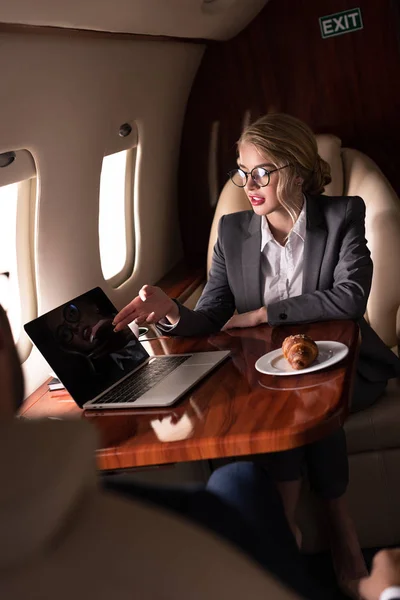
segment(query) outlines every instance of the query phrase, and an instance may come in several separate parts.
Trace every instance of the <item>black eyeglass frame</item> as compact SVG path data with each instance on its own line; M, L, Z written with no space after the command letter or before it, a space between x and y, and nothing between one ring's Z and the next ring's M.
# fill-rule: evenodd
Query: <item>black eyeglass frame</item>
M255 184L259 187L267 187L270 182L270 178L271 174L275 172L288 167L292 165L288 164L281 167L270 170L266 169L261 166L257 166L253 168L249 173L240 168L237 168L228 172L228 175L232 183L236 186L240 188L244 188L247 184L249 176L251 176ZM263 176L268 175L268 183L261 185L254 177L252 172L257 169L261 169L265 171L265 175L261 175ZM234 182L233 179L234 175L240 171L245 175L245 181L243 185L240 185Z
M80 311L74 304L67 304L63 310L63 317L65 322L59 325L56 330L56 337L60 344L61 343L70 344L73 338L74 331L68 324L76 326L80 321L81 316ZM72 305L77 312L77 318L75 319L67 316L67 312ZM62 339L62 332L67 333L68 331L68 339Z

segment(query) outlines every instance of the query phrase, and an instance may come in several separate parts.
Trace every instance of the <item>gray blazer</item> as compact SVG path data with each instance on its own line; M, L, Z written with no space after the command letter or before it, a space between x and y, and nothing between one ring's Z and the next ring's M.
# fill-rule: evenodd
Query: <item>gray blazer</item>
M400 361L386 346L363 318L371 285L373 267L365 237L365 205L360 197L307 196L307 216L302 295L267 305L269 325L280 325L339 319L354 319L359 321L362 339L358 370L368 381L382 381L400 375ZM261 218L251 210L221 216L208 282L193 312L180 304L181 317L177 326L169 332L174 335L192 336L209 334L220 330L236 310L242 313L260 308L263 304L260 263L261 257Z

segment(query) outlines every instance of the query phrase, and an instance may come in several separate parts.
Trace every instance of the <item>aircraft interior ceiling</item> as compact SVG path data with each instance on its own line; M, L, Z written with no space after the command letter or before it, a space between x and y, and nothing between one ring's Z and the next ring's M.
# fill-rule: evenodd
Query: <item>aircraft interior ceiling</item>
M269 0L113 0L71 0L67 2L60 0L14 0L10 3L2 2L0 22L7 23L82 29L115 32L224 40L233 37L249 23L265 5Z

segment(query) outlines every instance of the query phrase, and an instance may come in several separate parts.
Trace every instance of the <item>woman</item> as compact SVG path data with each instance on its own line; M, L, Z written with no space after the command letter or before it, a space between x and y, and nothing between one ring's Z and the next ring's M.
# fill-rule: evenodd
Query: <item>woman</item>
M319 156L314 135L304 123L289 115L271 114L261 118L244 131L238 143L238 168L229 173L232 183L244 188L253 210L227 215L221 218L208 282L194 311L187 309L155 287L144 286L137 297L117 315L114 321L117 331L131 321L157 323L159 328L172 334L192 336L237 327L248 327L267 322L271 325L298 323L336 319L357 319L360 323L362 342L353 406L357 410L374 402L386 386L387 379L400 373L400 364L363 319L372 278L372 264L364 233L365 206L361 198L320 196L331 179L329 165ZM344 431L340 431L308 447L274 454L269 464L280 491L289 523L295 535L299 538L295 522L295 513L301 482L301 465L305 455L312 486L325 503L330 530L332 553L339 582L348 591L355 590L357 581L367 572L353 523L346 506L345 496L348 480L348 466Z

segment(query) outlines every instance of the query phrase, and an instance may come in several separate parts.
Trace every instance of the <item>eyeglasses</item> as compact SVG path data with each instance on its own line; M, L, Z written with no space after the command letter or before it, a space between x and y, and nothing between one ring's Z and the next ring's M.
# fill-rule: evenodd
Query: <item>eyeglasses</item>
M81 316L80 312L76 305L72 304L69 304L64 307L63 312L64 323L63 323L57 327L56 334L57 340L62 344L69 344L73 339L75 330L78 323L80 322ZM76 327L71 327L72 324Z
M244 188L248 181L248 177L251 176L255 184L259 187L265 187L269 185L270 181L270 175L275 172L290 166L289 164L275 169L269 170L262 167L254 167L249 173L240 168L229 171L228 174L233 184L239 187Z

